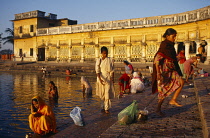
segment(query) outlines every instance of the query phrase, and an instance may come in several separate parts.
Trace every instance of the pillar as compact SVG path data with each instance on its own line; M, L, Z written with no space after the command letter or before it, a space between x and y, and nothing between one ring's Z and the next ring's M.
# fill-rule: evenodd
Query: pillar
M59 62L60 60L60 47L59 43L60 45L59 41L58 39L56 47L57 49L57 56L56 61Z
M36 62L37 61L39 60L39 56L38 53L39 55L38 51L38 47L36 47L35 52L36 56L35 54L36 58ZM18 54L14 55L17 57Z
M68 59L69 57L68 62L71 62L72 52L72 46L70 45L68 46L69 50L69 55Z
M115 47L114 41L114 37L112 35L110 43L110 57L114 59L114 45Z
M57 57L56 61L59 62L60 60L60 46L55 47L57 48Z
M200 46L200 41L198 40L195 41L196 45L196 54L198 54L198 49Z
M142 57L141 62L146 62L146 45L148 45L144 42L142 42Z
M95 61L98 57L99 59L99 52L100 54L99 45L99 38L97 37L95 37Z
M97 43L95 46L95 59L99 58L99 45Z
M37 40L37 36L34 42L33 40L34 49L34 53L35 61L38 61L38 53ZM17 57L17 54L15 54L14 44L13 46L13 52L15 57Z
M126 52L127 57L126 57L128 62L131 62L131 43L127 43L126 46L126 50L127 54Z
M110 57L114 59L114 46L116 45L112 44L110 46Z
M69 39L68 48L68 62L70 63L72 59L72 39Z
M47 62L49 58L49 47L47 45L45 48L45 62Z
M210 39L207 39L206 42L207 42L206 49L207 54L206 61L205 60L204 64L209 65L210 63Z
M156 42L156 52L159 50L161 42Z
M81 58L80 62L84 63L82 62L84 62L84 57L85 53L84 55L85 47L85 45L81 45Z
M189 59L190 57L189 53L190 43L189 41L185 41L184 43L185 45L185 55L186 59Z
M177 54L178 54L178 42L175 42L175 43L174 47Z

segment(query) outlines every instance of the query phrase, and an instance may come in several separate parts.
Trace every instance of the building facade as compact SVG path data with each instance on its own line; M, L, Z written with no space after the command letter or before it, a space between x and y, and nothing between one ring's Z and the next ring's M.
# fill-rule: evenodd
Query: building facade
M168 15L122 20L101 22L82 24L77 24L78 21L66 19L57 19L57 15L53 14L45 16L43 11L34 11L15 15L14 26L15 39L14 44L14 52L17 61L23 60L26 61L45 61L68 62L75 61L82 62L93 61L100 56L100 47L105 46L109 48L109 56L114 58L116 62L120 62L126 60L133 62L153 62L154 54L156 53L163 38L162 36L167 28L174 28L177 32L177 36L175 48L178 52L181 48L185 48L186 57L189 58L197 53L197 49L200 43L204 46L207 53L206 64L210 64L210 6L208 6L203 8L182 13Z

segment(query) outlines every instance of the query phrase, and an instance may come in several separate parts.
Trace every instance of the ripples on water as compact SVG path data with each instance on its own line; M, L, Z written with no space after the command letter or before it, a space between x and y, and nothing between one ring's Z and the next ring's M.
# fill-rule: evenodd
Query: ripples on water
M0 137L24 137L26 133L30 133L32 132L29 127L28 118L30 111L30 106L31 100L33 96L38 95L42 97L45 101L45 102L53 107L54 112L56 116L58 130L64 129L63 125L67 124L66 120L69 120L70 116L69 115L70 111L76 106L78 106L82 109L82 113L87 116L92 114L88 111L92 109L100 110L100 103L99 98L95 96L95 86L96 76L89 76L88 78L93 88L93 96L90 98L83 98L82 89L80 83L80 76L70 76L72 77L64 76L49 76L43 77L42 75L38 74L11 73L0 73L0 109L1 113L0 118ZM59 94L59 98L58 103L54 103L49 101L47 92L48 90L48 85L50 81L54 81L58 88Z

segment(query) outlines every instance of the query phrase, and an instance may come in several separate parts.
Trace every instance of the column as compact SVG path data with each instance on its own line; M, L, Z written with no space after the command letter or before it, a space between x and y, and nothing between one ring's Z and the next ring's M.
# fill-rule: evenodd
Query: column
M189 41L185 41L184 43L185 45L185 55L186 59L189 59L190 57L189 53L190 43Z
M45 48L45 62L47 62L49 58L49 47L47 45Z
M178 44L180 43L176 42L175 43L174 47L177 54L178 54Z
M72 50L72 46L70 45L68 46L69 50L69 57L68 62L70 63L71 62Z
M55 47L57 48L57 57L56 61L59 62L60 60L60 46Z
M95 39L95 61L98 57L99 59L99 52L100 54L99 50L100 52L99 47L99 38L97 36Z
M49 57L49 50L48 41L46 41L46 42L45 46L46 44L45 49L45 62L47 62Z
M60 45L59 41L58 39L56 47L57 49L57 56L56 61L59 62L60 60L60 47L59 43Z
M159 50L161 42L156 42L156 52Z
M142 45L142 57L141 62L146 62L146 44L147 46L146 42L142 42L141 47Z
M205 60L204 64L209 65L210 63L210 39L207 39L206 42L207 42L206 49L207 54L206 61Z
M37 39L38 38L34 39L33 43L34 55L33 56L35 61L38 61L38 52L37 43ZM15 57L14 58L18 55L15 54L14 44L13 47L14 52L13 50L13 52Z
M115 46L114 42L114 38L115 37L111 36L110 45L110 57L114 59L114 46Z
M195 41L196 45L196 54L198 54L198 49L200 46L200 41L198 40Z
M116 45L112 44L110 46L110 57L114 59L114 46Z
M84 57L85 45L81 45L81 58L80 62L84 63L82 62L84 62Z
M70 63L72 59L71 56L72 58L72 39L69 39L68 48L68 62Z
M127 43L126 46L126 50L127 54L126 52L127 57L126 57L128 62L131 62L131 43Z
M97 44L95 44L95 59L99 58L99 45Z
M36 55L36 61L40 60L39 59L39 57L38 53L39 55L38 51L38 47L36 45L36 49L34 50L36 50L35 55L36 53L35 57ZM15 56L17 57L17 53Z

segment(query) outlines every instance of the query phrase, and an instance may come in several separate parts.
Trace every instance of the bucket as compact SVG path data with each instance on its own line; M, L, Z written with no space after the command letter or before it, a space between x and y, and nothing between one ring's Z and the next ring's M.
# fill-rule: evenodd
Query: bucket
M143 122L147 120L148 120L148 110L144 109L145 110L139 110L139 112L137 114L137 122Z

